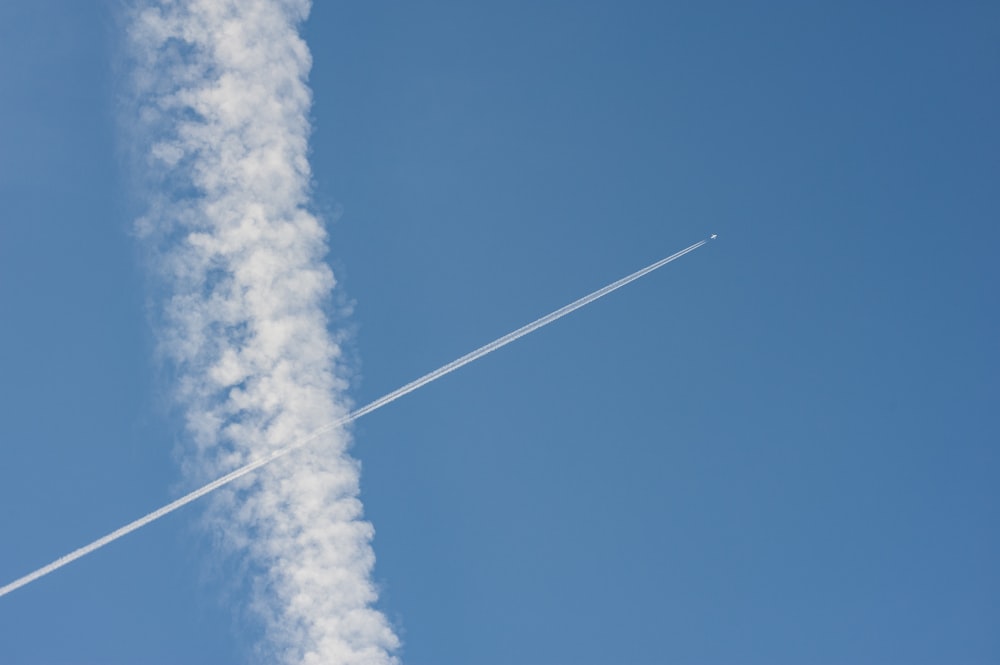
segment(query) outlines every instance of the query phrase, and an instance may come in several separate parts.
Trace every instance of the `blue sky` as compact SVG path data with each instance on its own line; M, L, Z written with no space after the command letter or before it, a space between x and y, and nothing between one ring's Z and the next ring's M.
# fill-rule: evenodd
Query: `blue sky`
M353 398L359 405L605 283L716 232L720 239L633 285L358 422L354 428L366 515L374 523L380 607L398 630L405 663L994 663L1000 660L997 397L1000 393L998 226L1000 12L994 3L456 3L323 3L316 5L302 32L312 52L314 207L327 222L339 300L353 302L353 314L335 325L352 332ZM0 583L6 583L188 490L174 452L186 434L167 402L170 378L155 365L142 254L129 229L141 201L122 165L120 27L112 3L16 0L0 7L0 380L5 408L0 424ZM237 573L199 529L196 504L0 600L0 663L243 663L257 636L230 578Z

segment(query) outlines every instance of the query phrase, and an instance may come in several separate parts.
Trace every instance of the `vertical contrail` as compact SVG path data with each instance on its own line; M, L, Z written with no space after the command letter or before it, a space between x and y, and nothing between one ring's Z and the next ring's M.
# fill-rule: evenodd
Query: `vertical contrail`
M304 438L252 461L166 505L0 588L0 596L7 594L148 524L310 443L321 436L380 408L512 342L557 320L632 282L706 244L707 240L703 240L599 289L524 326L480 347L361 407L321 427Z
M324 261L328 243L322 224L308 211L311 174L307 158L311 94L306 82L312 59L298 29L310 11L309 0L135 0L128 24L140 136L146 145L141 168L147 181L149 209L136 227L151 255L159 283L156 321L160 352L177 376L176 392L191 443L183 454L186 477L199 483L274 452L350 412L338 340L329 332L328 310L335 278ZM291 465L278 462L215 493L206 519L228 551L244 558L254 598L250 606L264 624L266 659L288 663L392 663L399 641L383 615L374 610L372 526L362 518L358 463L346 453L350 439L343 429L330 429Z

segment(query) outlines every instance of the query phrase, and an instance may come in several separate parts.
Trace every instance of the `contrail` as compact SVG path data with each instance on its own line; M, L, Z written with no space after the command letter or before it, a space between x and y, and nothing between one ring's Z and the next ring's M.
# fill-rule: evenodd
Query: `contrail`
M329 242L323 221L310 212L314 182L308 160L312 95L308 83L312 59L300 29L310 12L312 0L129 0L123 3L130 103L121 118L136 160L133 171L144 208L135 225L154 285L151 312L159 357L171 371L171 396L182 411L186 432L180 466L190 488L223 477L159 512L163 515L204 493L213 493L202 519L222 555L237 558L246 574L230 581L246 599L239 607L260 630L254 646L262 661L292 665L396 665L400 642L388 618L375 608L379 590L374 581L373 526L364 518L360 495L360 466L347 452L351 438L344 429L330 431L296 456L293 464L275 463L255 473L250 487L231 481L253 468L222 476L255 460L264 460L352 410L347 393L350 362L345 362L334 289L337 279L324 260Z
M0 597L24 586L214 491L306 445L321 435L341 427L394 401L488 354L565 316L695 250L710 241L705 239L597 290L442 366L320 428L293 444L276 450L235 470L64 556L0 588Z

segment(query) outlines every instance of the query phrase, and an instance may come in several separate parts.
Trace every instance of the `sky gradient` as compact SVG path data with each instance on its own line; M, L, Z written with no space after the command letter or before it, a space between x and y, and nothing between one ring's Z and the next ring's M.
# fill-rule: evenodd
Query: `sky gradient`
M614 294L354 424L353 454L362 464L361 497L373 526L379 605L402 640L403 663L994 663L1000 661L999 427L995 416L1000 386L997 174L1000 170L1000 13L994 3L671 3L631 2L463 3L317 3L301 32L312 53L312 209L329 231L329 262L339 283L332 304L352 370L349 394L360 405L612 280L717 232L720 239ZM127 169L122 25L114 3L15 0L0 14L0 371L5 417L0 420L0 583L5 583L191 489L180 469L186 431L168 397L175 378L154 361L147 265L131 227L142 203ZM242 663L251 659L259 633L234 582L240 574L198 526L205 507L193 505L0 601L0 661L14 663Z

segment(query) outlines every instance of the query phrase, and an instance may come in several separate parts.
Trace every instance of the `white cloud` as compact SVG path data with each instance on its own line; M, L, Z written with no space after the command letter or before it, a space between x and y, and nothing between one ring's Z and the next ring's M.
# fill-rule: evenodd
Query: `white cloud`
M156 272L169 292L162 303L161 351L180 376L177 390L192 440L185 465L194 480L205 480L306 436L349 412L345 379L336 373L340 349L329 332L324 310L336 280L322 259L327 249L323 225L307 211L310 174L307 158L310 55L297 30L310 8L304 0L164 0L140 4L131 16L130 32L141 133L148 141L145 166L159 190L137 228L155 250ZM254 606L265 620L270 646L288 663L392 663L399 642L383 615L374 610L372 527L364 518L359 496L359 464L347 455L348 434L334 429L312 445L259 470L253 478L217 492L212 501L211 519L233 551L241 551L260 574Z

